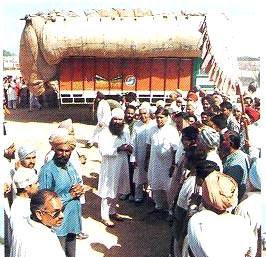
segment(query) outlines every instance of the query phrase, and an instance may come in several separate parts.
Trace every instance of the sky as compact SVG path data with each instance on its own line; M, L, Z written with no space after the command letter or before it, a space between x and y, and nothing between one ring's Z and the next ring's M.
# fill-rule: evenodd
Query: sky
M39 12L47 12L53 10L71 10L77 12L90 9L119 8L146 8L161 12L168 12L180 10L210 13L213 12L224 12L233 22L233 29L235 37L241 42L237 48L239 55L250 55L256 57L260 56L260 35L259 31L260 17L260 6L261 0L214 0L207 0L203 1L197 0L181 0L177 1L167 0L159 0L155 1L147 0L128 0L121 1L111 0L107 1L99 0L43 0L2 0L1 7L1 16L2 32L5 36L1 38L2 48L17 54L19 53L19 46L20 38L25 22L22 18L27 14L33 14Z

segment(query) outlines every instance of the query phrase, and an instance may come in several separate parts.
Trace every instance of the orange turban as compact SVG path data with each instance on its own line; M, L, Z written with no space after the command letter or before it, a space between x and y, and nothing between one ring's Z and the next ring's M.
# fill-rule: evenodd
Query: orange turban
M204 181L202 187L202 194L203 202L207 205L205 206L218 211L224 211L231 207L235 207L238 202L238 186L235 180L231 177L218 171L214 171L206 177Z

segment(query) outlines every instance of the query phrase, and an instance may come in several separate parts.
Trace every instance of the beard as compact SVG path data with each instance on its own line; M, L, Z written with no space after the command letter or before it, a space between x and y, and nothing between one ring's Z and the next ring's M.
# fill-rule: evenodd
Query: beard
M112 120L109 124L109 129L112 135L121 136L123 134L124 124L125 123L114 123Z
M70 156L68 157L60 157L54 156L54 161L56 165L57 166L61 167L65 167L68 162L69 162Z

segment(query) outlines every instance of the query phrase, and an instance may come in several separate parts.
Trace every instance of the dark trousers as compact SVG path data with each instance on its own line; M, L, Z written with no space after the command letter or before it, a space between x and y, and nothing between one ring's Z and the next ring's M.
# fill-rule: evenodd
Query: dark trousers
M58 236L60 243L66 255L66 257L75 257L76 249L76 234L70 233L65 236Z
M130 192L133 197L135 194L135 183L133 183L134 170L134 166L133 163L129 162L129 174L130 188Z

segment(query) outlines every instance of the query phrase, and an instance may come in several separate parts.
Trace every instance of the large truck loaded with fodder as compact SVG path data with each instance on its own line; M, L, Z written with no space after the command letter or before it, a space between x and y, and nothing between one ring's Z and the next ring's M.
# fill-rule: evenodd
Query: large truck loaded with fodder
M33 94L39 95L52 86L59 93L61 104L88 103L93 101L97 91L101 91L110 97L131 91L135 92L139 98L153 102L159 99L166 99L171 92L177 89L188 91L197 84L197 76L200 76L201 56L202 52L199 46L201 35L199 28L203 19L203 15L188 15L179 13L163 14L156 14L148 10L124 10L114 9L110 10L91 10L78 15L72 12L53 12L46 14L40 13L33 15L29 15L24 18L26 22L21 38L20 49L20 64L21 72Z

